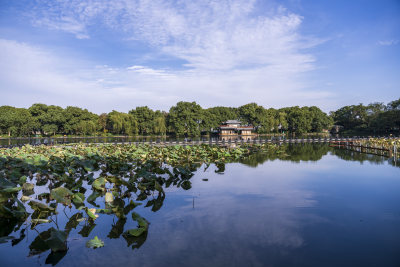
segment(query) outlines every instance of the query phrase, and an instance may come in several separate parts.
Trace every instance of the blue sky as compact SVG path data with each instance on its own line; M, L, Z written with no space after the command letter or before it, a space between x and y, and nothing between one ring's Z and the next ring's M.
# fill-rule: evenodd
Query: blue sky
M327 112L351 104L391 101L400 98L400 0L309 1L293 0L282 1L228 0L209 1L123 0L17 1L0 0L0 105L27 107L37 102L64 106L80 106L97 113L117 110L126 112L134 107L146 105L154 109L167 110L178 101L195 101L205 108L213 106L238 106L252 102L275 108L298 105L317 105Z

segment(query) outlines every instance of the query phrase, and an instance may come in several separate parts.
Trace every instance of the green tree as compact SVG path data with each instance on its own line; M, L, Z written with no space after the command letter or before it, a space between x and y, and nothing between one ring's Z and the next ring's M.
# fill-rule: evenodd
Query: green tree
M168 117L168 121L169 131L179 136L196 136L200 135L200 124L202 121L202 107L195 102L185 102L181 101L176 104L176 106L171 107L169 111Z
M249 103L238 108L239 116L240 119L242 123L250 124L256 127L260 126L263 119L262 118L264 114L265 110L262 106L260 106L255 103Z
M279 127L279 125L276 120L276 115L277 111L275 109L269 108L271 109L259 109L260 114L258 115L259 117L259 123L257 131L259 133L269 133Z
M275 128L274 126L275 131L277 131L281 130L282 132L288 129L287 113L283 111L279 110L277 110L275 117Z
M221 124L221 123L226 121L229 120L235 120L239 119L238 113L238 109L236 108L228 107L216 106L218 107L213 107L206 109L204 109L202 113L202 117L201 130L207 132L211 132L212 130L216 130Z
M95 114L90 112L86 109L82 109L78 107L76 107L68 106L64 111L66 120L64 125L64 129L66 133L73 134L78 134L82 132L83 123L80 122L84 121L91 121L95 124L95 126L98 121L98 115Z
M313 107L309 107L309 113L311 116L311 132L315 132L317 133L322 132L323 129L328 130L332 127L333 123L333 119L317 107L315 106L311 106Z
M34 128L34 120L28 110L23 108L17 108L9 106L0 106L0 132L9 136L23 136L30 135Z
M105 113L103 113L99 115L98 120L98 129L104 133L108 132L107 131L107 114Z
M303 107L301 108L297 106L293 107L285 108L284 109L287 114L288 130L291 132L300 134L310 132L312 128L311 124L312 122L312 116L307 107Z
M154 115L154 124L153 133L156 134L161 135L165 135L167 130L166 123L166 118L167 114L157 110Z
M362 104L358 104L360 105L345 106L334 112L332 114L335 124L343 126L345 130L354 129L359 130L363 130L367 128L367 116L368 116L367 112L367 108Z
M136 119L133 115L125 113L119 112L114 110L108 114L107 117L107 130L112 133L114 134L135 135L138 133L138 123Z
M389 103L388 104L388 110L400 110L400 98L397 100L395 100Z
M139 134L146 135L152 134L154 133L155 123L155 113L153 110L146 106L141 106L143 107L137 107L137 108L130 111L129 110L129 114L131 114L137 119L139 131Z

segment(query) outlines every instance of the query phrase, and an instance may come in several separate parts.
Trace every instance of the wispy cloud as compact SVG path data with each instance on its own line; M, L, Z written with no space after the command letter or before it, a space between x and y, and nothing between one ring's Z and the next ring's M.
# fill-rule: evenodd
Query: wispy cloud
M321 40L300 34L300 28L303 18L282 8L272 8L264 13L257 12L257 1L232 0L208 1L167 1L161 0L141 1L116 0L111 2L103 0L84 1L72 0L70 1L37 1L31 12L32 22L38 26L71 33L78 38L92 38L93 25L110 29L123 35L123 39L137 40L148 45L160 55L178 59L185 63L181 66L172 65L164 69L157 68L143 60L139 62L126 62L126 66L96 66L69 58L65 66L64 59L53 53L29 45L3 40L0 44L12 50L0 70L5 80L11 87L20 88L24 86L33 92L48 89L48 93L56 103L76 101L77 105L84 101L86 107L93 106L93 111L126 110L138 105L149 105L155 108L167 109L179 100L196 101L205 107L217 105L237 106L251 102L257 102L265 106L310 105L318 101L322 105L332 94L324 91L312 92L306 89L309 85L303 74L315 68L315 57L306 51L318 44ZM41 77L42 82L35 85L17 79L22 75L32 78ZM15 67L15 76L9 77L8 65ZM30 64L35 68L35 77L27 69ZM89 103L91 95L101 105ZM18 61L31 62L26 65L16 65ZM48 60L44 60L38 53L45 53ZM24 59L20 57L21 52L30 55ZM85 97L73 97L74 92ZM142 55L144 59L150 55ZM62 95L68 96L56 98Z
M50 29L55 30L59 30L71 33L75 35L77 39L86 39L90 38L86 31L85 26L85 25L79 22L73 18L69 17L61 16L56 22L47 18L43 18L37 19L34 21L34 25L39 26L44 26L49 28Z
M382 40L378 41L378 44L384 46L388 46L397 45L399 42L399 40L393 39L391 40Z
M304 38L297 32L303 17L289 12L283 8L275 9L269 16L256 14L256 1L228 0L214 1L167 1L161 0L143 1L133 1L119 0L111 2L101 0L84 2L73 0L71 1L39 1L41 8L37 8L33 20L35 24L72 33L79 38L90 36L89 27L94 24L106 26L123 31L127 38L142 40L165 53L187 61L186 66L194 68L216 70L224 70L274 65L302 66L305 70L309 70L314 57L301 51L313 42Z

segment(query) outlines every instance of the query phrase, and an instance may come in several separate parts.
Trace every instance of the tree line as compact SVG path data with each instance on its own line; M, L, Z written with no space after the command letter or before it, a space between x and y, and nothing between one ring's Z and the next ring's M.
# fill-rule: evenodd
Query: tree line
M344 106L336 111L330 113L330 115L333 119L336 125L342 126L342 131L349 133L367 133L376 134L399 133L400 129L400 99L390 102L386 105L380 102L372 103L368 105L359 104L357 105Z
M243 124L254 125L256 133L263 134L284 132L297 133L317 133L331 129L334 124L342 125L344 130L358 130L391 131L398 130L399 125L400 99L387 104L376 103L365 106L364 105L346 106L328 115L316 106L306 107L293 106L279 109L265 108L255 103L250 103L237 108L220 106L204 109L195 102L179 102L167 112L158 110L154 111L147 106L137 107L127 113L115 111L98 115L82 108L70 106L63 108L55 105L35 104L26 109L9 106L0 106L0 134L8 136L57 135L159 135L194 136L214 133L222 122L228 120L240 120Z

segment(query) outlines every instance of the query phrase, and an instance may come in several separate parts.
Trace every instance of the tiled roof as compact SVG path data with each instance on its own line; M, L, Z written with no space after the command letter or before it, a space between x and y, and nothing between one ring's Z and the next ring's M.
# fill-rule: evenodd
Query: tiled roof
M227 121L223 123L227 124L241 124L241 122L237 120L227 120Z

